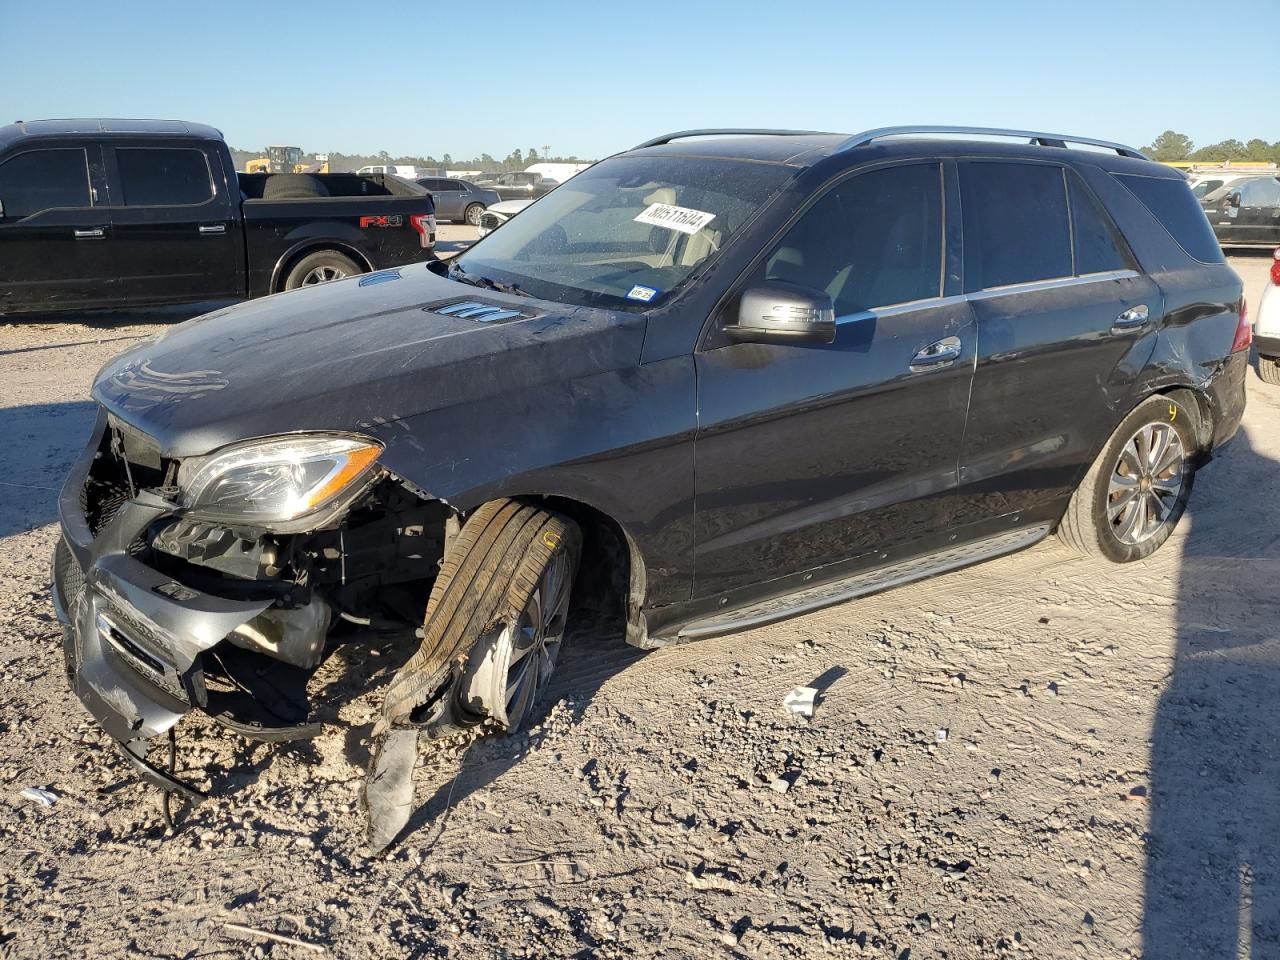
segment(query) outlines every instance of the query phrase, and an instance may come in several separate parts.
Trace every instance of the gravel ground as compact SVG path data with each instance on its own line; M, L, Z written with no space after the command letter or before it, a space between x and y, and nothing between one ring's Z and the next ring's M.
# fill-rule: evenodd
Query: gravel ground
M313 682L327 732L305 747L251 745L194 716L180 725L181 767L213 794L165 832L154 792L137 784L66 688L47 582L56 488L91 425L87 386L101 361L189 310L1 326L0 333L0 791L0 957L441 957L1086 957L1280 957L1280 843L1277 839L1280 521L1271 511L1280 447L1280 391L1253 378L1242 435L1200 474L1189 513L1174 538L1149 561L1121 568L1080 560L1052 541L1009 558L737 636L641 654L610 635L579 635L566 651L539 724L523 737L432 745L419 768L413 833L384 860L363 856L357 797L381 686L402 655L402 637L341 647ZM780 701L800 683L823 688L812 721L787 716ZM1267 260L1235 258L1256 304ZM47 809L18 795L25 786L47 787L58 799ZM287 936L304 945L274 942L252 930Z

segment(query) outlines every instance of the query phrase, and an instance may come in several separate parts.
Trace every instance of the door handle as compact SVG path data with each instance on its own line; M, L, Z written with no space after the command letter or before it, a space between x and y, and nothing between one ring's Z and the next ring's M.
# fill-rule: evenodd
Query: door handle
M955 336L950 336L934 342L921 349L913 356L909 369L914 372L949 364L960 357L962 350L962 344L960 338Z
M199 225L198 230L201 235L216 235L225 234L226 230L225 224L215 224L211 225Z
M81 229L74 229L73 234L76 239L100 239L105 237L105 229L101 227Z
M1149 318L1149 310L1147 305L1137 305L1122 312L1113 322L1113 329L1125 329L1138 327L1146 323Z

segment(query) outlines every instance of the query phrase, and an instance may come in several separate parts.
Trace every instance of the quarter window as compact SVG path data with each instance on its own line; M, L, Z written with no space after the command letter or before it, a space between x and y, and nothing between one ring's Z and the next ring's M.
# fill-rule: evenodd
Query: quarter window
M9 220L24 218L48 209L87 207L91 205L87 159L84 149L61 148L28 151L12 157L0 164L0 201L4 204L5 218Z
M1041 164L979 161L962 163L960 174L965 264L965 288L967 292L1014 284L1067 277L1073 274L1071 238L1063 168Z
M1124 174L1113 174L1117 180L1132 192L1190 256L1204 263L1220 263L1224 261L1222 251L1203 209L1183 179Z
M187 206L205 203L213 197L212 180L204 151L184 148L117 148L115 152L123 193L123 204L130 206Z
M913 164L873 171L850 178L829 191L797 221L766 259L764 279L785 281L824 291L832 297L838 317L872 308L936 297L941 293L942 255L942 199L940 166L933 164Z
M1075 271L1078 276L1134 268L1134 262L1123 239L1107 214L1074 174L1068 174L1075 254Z

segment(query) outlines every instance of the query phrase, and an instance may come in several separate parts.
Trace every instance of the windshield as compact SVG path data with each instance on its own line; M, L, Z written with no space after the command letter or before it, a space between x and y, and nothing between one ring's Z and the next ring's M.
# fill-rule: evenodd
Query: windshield
M486 280L538 297L586 305L646 306L670 296L702 264L712 258L764 202L774 195L795 171L777 164L680 157L620 157L601 162L561 185L450 263L449 276L484 285Z

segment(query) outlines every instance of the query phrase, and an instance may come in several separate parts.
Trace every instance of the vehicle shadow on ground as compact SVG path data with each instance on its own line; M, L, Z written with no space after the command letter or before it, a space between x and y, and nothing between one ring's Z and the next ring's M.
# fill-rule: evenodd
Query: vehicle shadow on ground
M1144 906L1143 955L1151 960L1246 957L1255 960L1280 957L1280 750L1277 746L1280 704L1280 520L1268 499L1252 500L1245 491L1275 491L1280 474L1277 462L1256 452L1243 432L1199 476L1185 523L1190 521L1177 582L1176 652L1173 675L1158 705L1151 748L1150 827Z
M41 527L57 519L57 498L64 477L88 441L96 416L96 405L88 401L0 407L0 460L5 466L0 476L0 539Z
M562 701L568 706L569 723L577 724L603 684L645 656L646 652L626 643L622 623L613 618L595 620L572 629L567 637L556 671L528 722L525 732L510 737L498 736L483 737L471 743L460 760L456 774L437 784L427 799L416 808L395 843L401 843L425 826L435 826L437 839L446 827L450 810L478 790L484 789L543 745L549 734L543 722L552 706ZM419 750L431 751L431 744L423 739Z

